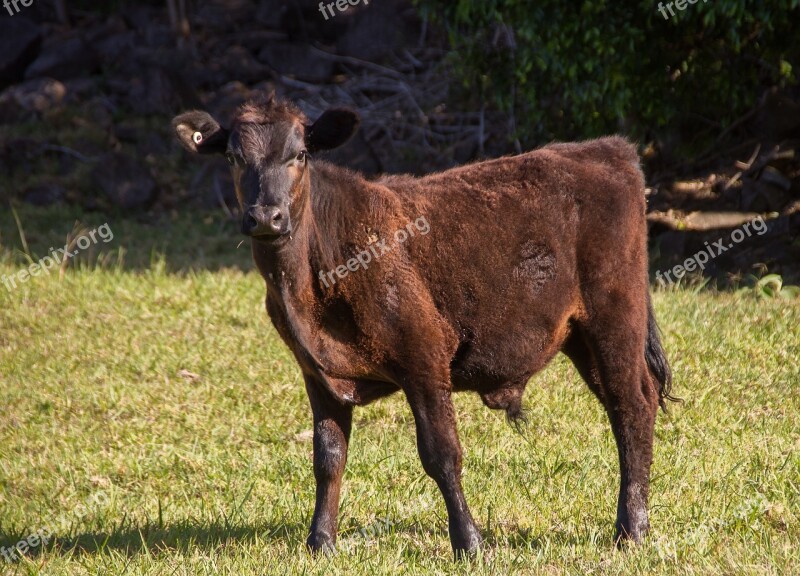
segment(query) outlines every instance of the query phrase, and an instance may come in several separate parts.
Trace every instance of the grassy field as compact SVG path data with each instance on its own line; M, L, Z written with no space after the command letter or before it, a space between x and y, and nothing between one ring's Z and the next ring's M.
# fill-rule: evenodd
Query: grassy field
M68 269L38 276L11 290L0 287L0 546L9 547L35 533L52 536L14 564L0 556L0 574L113 575L256 574L800 574L800 302L738 294L680 291L655 293L655 303L675 375L675 393L686 400L658 418L651 504L652 537L642 546L619 552L611 546L619 466L606 416L567 361L560 357L530 383L525 397L530 423L521 436L471 395L458 395L456 402L465 454L465 492L488 543L481 556L468 563L452 563L443 500L417 460L411 412L400 395L357 411L341 509L339 553L331 557L312 558L303 547L315 495L311 463L310 414L298 368L269 323L263 308L264 288L232 226L217 215L168 215L153 224L60 210L19 212L24 241L12 213L0 211L0 276L21 271L28 251L38 259L52 246L61 246L79 217L90 230L108 221L116 237L83 251Z

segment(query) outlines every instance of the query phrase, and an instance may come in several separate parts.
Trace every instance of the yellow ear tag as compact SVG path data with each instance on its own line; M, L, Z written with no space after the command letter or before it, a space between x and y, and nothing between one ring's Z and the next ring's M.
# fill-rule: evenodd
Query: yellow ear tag
M194 131L192 138L195 144L200 144L203 140L203 136L201 132L197 131L195 133Z

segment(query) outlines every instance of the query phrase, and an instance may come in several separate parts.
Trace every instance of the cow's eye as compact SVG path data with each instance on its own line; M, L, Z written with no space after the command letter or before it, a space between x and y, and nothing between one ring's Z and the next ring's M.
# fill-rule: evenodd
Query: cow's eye
M307 160L308 153L305 149L298 154L296 158L298 162L303 163Z

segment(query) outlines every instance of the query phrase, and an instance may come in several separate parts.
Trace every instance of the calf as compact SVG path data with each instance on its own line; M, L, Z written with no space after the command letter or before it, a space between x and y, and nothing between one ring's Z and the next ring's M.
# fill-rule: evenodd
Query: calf
M635 147L618 136L574 144L553 144L525 154L472 164L425 177L387 176L374 181L313 157L314 153L339 147L358 129L358 118L351 110L328 110L311 125L297 106L271 98L243 105L229 130L205 112L187 112L172 121L179 140L192 153L227 155L243 215L241 232L252 238L252 254L267 287L266 308L275 327L300 364L313 414L316 504L307 545L314 551L335 547L340 490L354 409L397 391L404 392L415 418L418 450L425 472L437 482L446 502L451 543L456 556L475 551L482 541L461 487L462 456L451 393L461 390L476 391L487 406L519 418L523 391L529 379L560 351L567 355L608 413L618 449L621 472L615 538L639 541L649 529L647 507L655 416L669 394L672 376L660 342L648 289L644 181ZM429 234L383 248L413 221L428 225Z

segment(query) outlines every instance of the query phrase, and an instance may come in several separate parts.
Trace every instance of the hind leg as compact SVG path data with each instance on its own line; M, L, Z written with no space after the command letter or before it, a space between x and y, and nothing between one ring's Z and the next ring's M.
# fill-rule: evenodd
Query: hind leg
M586 340L585 334L580 327L573 325L569 336L563 346L561 351L568 356L582 378L601 403L605 406L605 399L603 395L599 372L593 353Z
M646 394L646 390L653 391L653 387L644 381L650 378L645 370L641 369L624 376L629 385L620 387L620 375L612 372L608 375L607 398L607 409L617 445L620 464L621 478L618 500L616 528L616 542L627 539L639 542L649 529L648 509L649 483L653 452L653 436L656 413L658 408L658 397L656 393Z
M416 424L418 449L424 470L437 484L444 498L448 515L449 534L455 557L459 558L476 552L481 543L480 533L473 519L466 501L461 484L462 454L456 427L454 410L449 390L438 389L434 387L430 390L421 387L407 392Z
M649 529L648 510L649 480L653 449L653 432L659 398L645 363L644 352L644 332L624 329L608 329L609 326L620 326L617 315L617 323L597 321L592 324L605 330L575 330L565 344L564 351L571 359L586 382L603 404L609 417L618 450L621 476L616 521L616 542L627 539L639 542Z

